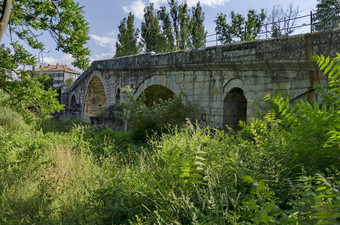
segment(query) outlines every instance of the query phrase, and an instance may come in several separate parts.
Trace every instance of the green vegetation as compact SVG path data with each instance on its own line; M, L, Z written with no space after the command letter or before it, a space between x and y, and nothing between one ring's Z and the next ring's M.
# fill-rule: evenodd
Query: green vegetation
M335 28L339 28L340 22L340 2L337 0L318 0L318 4L316 6L316 11L313 18L313 22L315 26L315 30L317 31L331 29Z
M45 33L49 33L56 44L56 49L72 55L75 59L73 65L83 69L88 67L89 60L87 57L89 50L84 46L89 38L88 33L89 29L88 24L84 19L82 7L77 3L72 0L49 1L21 0L0 0L0 43L6 29L8 30L10 38L10 44L0 44L0 94L7 93L6 104L23 116L26 122L32 123L43 120L49 117L52 112L58 112L63 108L56 98L57 93L49 87L51 81L48 77L40 76L32 76L33 73L24 68L34 68L37 64L37 57L30 52L40 52L45 51L45 44L41 40Z
M139 33L139 29L135 29L134 26L134 15L131 13L129 13L128 17L123 19L120 24L118 28L119 28L119 33L117 38L119 42L116 42L116 52L115 57L117 57L136 54L140 51L141 47L137 40L138 38Z
M39 126L27 125L23 117L18 114L6 102L7 97L1 94L0 107L0 224L28 224L338 224L340 219L340 167L339 163L340 123L339 113L340 103L340 82L339 77L340 54L334 60L316 55L314 59L329 78L329 88L318 87L318 92L322 99L321 103L310 103L305 100L292 104L285 93L267 94L262 101L258 103L261 109L258 119L251 119L248 124L240 121L242 129L237 134L228 134L223 131L207 128L202 128L189 122L184 126L173 126L165 133L150 137L146 143L137 142L132 132L117 132L107 128L98 132L88 125L73 121L45 121ZM143 123L145 115L139 111L151 112L153 118L165 113L161 108L158 113L153 109L136 109L135 117L131 117L131 123ZM141 103L133 102L129 104L141 107ZM158 105L166 108L165 102L161 101ZM139 122L137 115L142 115Z
M64 88L68 89L72 86L74 82L73 78L69 78L65 81Z
M254 40L260 32L263 25L264 19L265 21L266 16L262 8L261 13L256 13L255 10L248 10L247 18L240 14L236 14L233 10L231 13L231 22L229 25L226 21L226 15L222 13L218 14L218 15L215 21L216 25L215 30L218 36L218 40L222 43L227 44L225 43L230 43L233 41L243 41Z
M156 103L155 101L151 102L151 105L146 104L146 98L144 93L136 100L129 90L125 90L126 96L126 101L119 104L119 106L125 109L125 113L121 116L127 123L131 132L132 138L136 141L146 142L147 138L156 134L160 135L168 132L168 128L178 124L184 124L185 120L191 116L193 119L195 115L188 115L190 111L193 112L193 109L189 110L189 107L184 106L182 102L182 97L181 95L170 98L165 100L159 99Z
M141 43L137 43L137 38L140 30L135 30L133 26L133 14L129 13L128 19L124 18L119 27L118 42L116 43L117 49L116 57L135 54L141 51L141 45L147 53L153 51L158 53L179 50L183 50L191 48L200 48L205 46L206 37L207 33L203 24L205 17L201 6L199 2L190 10L186 2L179 4L176 0L172 0L168 1L169 11L163 5L158 11L154 7L154 3L150 3L150 5L144 8L144 19L141 25Z

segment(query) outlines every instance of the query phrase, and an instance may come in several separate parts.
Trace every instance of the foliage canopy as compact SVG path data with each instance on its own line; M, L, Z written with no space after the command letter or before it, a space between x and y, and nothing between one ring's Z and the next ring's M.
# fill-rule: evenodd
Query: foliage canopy
M340 2L337 0L318 0L318 2L316 6L316 11L313 18L313 22L316 30L318 31L322 30L326 30L335 28L339 28L340 22Z
M231 22L229 25L226 21L226 15L222 13L218 14L218 15L215 21L216 25L215 31L217 32L219 42L224 43L224 44L239 40L243 41L254 40L260 32L263 25L263 21L264 21L266 17L263 8L259 14L254 10L248 10L246 18L240 14L236 14L233 10L231 13Z
M25 0L2 0L0 6L0 35L4 34L7 28L10 45L0 44L0 51L1 58L0 65L0 94L5 91L10 97L8 100L11 105L26 118L31 121L34 118L43 119L49 116L51 112L63 109L56 99L56 93L51 90L43 90L42 86L37 79L33 78L30 72L24 68L30 67L34 68L37 64L37 56L30 52L42 52L46 50L46 45L40 40L46 31L56 43L56 49L72 55L75 60L72 64L85 70L88 66L89 60L86 56L91 52L83 45L87 44L89 27L83 16L83 10L80 5L72 0L60 0L56 1L52 0L43 1ZM2 41L2 36L0 36L0 41Z
M131 13L129 13L128 17L123 19L120 24L119 27L118 42L116 42L116 52L115 57L117 57L135 54L139 52L141 48L139 41L138 43L139 29L134 29L134 15Z

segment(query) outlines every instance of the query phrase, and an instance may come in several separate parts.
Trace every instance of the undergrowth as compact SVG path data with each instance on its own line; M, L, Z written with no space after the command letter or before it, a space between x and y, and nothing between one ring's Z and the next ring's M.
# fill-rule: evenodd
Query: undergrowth
M136 142L133 132L117 132L107 128L99 131L85 124L80 124L73 121L59 122L47 121L39 127L28 124L6 104L1 104L0 127L0 224L340 224L340 194L339 105L339 57L332 60L319 57L314 57L329 76L330 85L329 89L318 90L324 102L317 103L308 103L305 99L291 105L287 95L266 95L261 104L265 106L259 118L240 123L241 129L237 134L229 134L219 130L208 128L202 128L188 121L186 125L167 127L168 132L150 137L147 143Z

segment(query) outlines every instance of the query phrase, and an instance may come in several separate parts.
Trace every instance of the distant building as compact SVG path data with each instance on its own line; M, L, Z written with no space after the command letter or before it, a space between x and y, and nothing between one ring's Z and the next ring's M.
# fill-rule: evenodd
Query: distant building
M33 71L40 73L45 72L53 77L54 81L53 88L57 88L64 85L65 83L68 79L72 79L74 81L80 76L80 72L77 71L64 65L58 65L60 64L52 65L48 64L48 66L41 66Z

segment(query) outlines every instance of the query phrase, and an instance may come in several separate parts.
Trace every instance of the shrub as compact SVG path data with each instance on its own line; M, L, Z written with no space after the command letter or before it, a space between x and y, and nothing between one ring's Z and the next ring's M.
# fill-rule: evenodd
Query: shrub
M0 127L2 127L3 128L5 132L10 133L24 131L28 130L30 128L29 125L27 125L22 116L12 109L5 103L8 96L0 92Z
M166 133L169 126L171 126L179 124L183 124L189 116L189 108L183 105L181 95L165 100L159 99L159 101L152 104L152 106L148 107L145 104L145 97L143 94L137 99L135 99L129 90L126 90L126 101L118 105L124 109L125 109L125 114L122 115L123 120L125 120L128 124L128 126L132 133L132 137L136 140L140 141L145 142L149 135L157 134Z

